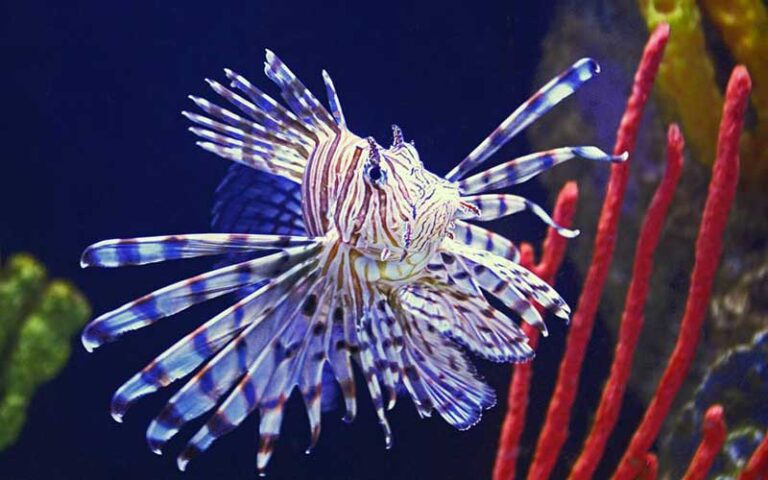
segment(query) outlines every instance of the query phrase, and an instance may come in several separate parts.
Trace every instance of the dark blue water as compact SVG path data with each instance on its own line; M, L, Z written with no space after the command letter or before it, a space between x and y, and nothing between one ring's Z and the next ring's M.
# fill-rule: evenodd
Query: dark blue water
M52 275L74 280L101 313L146 292L206 268L207 263L183 263L110 271L80 271L79 254L87 244L106 238L207 231L213 192L228 163L196 148L179 111L192 108L186 94L207 94L203 77L223 78L222 67L231 67L267 88L271 86L262 73L263 48L273 49L319 97L324 92L320 72L324 67L333 75L351 130L389 142L390 124L396 121L416 144L426 165L439 174L448 171L536 87L531 82L552 9L550 2L377 2L250 1L202 2L5 2L0 18L3 165L0 187L0 252L29 251L46 262ZM60 376L39 390L18 443L0 455L0 479L76 479L181 478L173 460L183 442L173 441L162 458L152 454L145 445L144 430L170 391L138 403L120 426L109 418L108 407L113 390L166 346L216 311L216 306L192 310L88 355L74 338L72 359ZM409 400L402 399L390 415L396 446L388 452L364 389L359 389L360 415L351 426L340 422L341 411L326 413L320 442L312 456L303 455L308 439L305 413L297 398L291 403L268 477L278 479L486 478L490 476L510 368L478 362L487 379L499 392L499 404L471 431L456 432L437 417L421 422ZM252 418L191 464L183 479L255 477L256 423ZM553 334L540 350L537 376L551 376L562 346L564 328L553 324ZM501 227L512 238L540 239L542 227L528 217ZM536 429L551 387L543 381L534 386L532 425ZM535 184L515 190L543 203L547 197ZM498 159L527 151L523 138L504 149ZM574 303L574 286L566 283L565 297ZM582 429L587 416L577 415L575 429ZM587 403L595 396L594 386L585 393Z

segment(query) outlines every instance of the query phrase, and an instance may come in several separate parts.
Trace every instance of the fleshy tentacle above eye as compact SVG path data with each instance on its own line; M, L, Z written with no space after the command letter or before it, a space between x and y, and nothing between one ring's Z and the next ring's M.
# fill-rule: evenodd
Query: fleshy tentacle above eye
M578 61L544 86L511 114L479 145L452 170L445 176L448 181L457 181L482 163L517 134L561 101L571 95L574 91L599 72L599 66L593 59L585 58Z

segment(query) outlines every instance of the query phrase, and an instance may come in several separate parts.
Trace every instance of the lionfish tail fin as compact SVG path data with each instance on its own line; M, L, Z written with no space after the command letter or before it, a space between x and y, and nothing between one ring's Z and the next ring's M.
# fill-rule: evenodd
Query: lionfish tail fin
M450 181L457 181L482 163L517 134L543 115L554 106L569 96L578 88L600 71L599 65L593 59L585 58L580 60L545 85L512 113L479 145L452 170L445 177Z

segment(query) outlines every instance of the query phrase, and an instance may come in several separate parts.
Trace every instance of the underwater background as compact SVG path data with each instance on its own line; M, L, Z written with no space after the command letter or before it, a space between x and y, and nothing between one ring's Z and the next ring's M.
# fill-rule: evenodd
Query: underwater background
M223 67L231 67L272 94L261 68L265 47L280 55L312 92L323 92L321 69L332 75L351 130L387 143L394 122L414 141L428 170L445 174L538 86L585 54L596 58L604 72L547 115L546 121L506 146L496 158L505 159L557 145L594 144L609 151L648 29L637 3L629 1L446 1L442 2L260 1L178 2L3 2L0 19L1 88L4 108L0 134L4 145L0 195L0 264L6 265L13 254L26 251L45 265L49 277L65 279L87 299L95 316L154 289L205 270L213 261L190 261L115 270L80 270L80 254L87 245L108 238L208 231L214 191L230 164L197 148L180 111L192 107L187 95L208 93L204 78L223 78ZM109 417L109 403L115 389L163 349L220 310L220 300L185 312L88 355L73 330L61 333L69 343L56 376L35 389L17 438L0 451L0 480L51 479L235 479L256 477L257 423L255 414L180 473L174 458L193 428L186 429L159 457L148 449L144 436L147 424L177 388L169 388L137 403L119 425ZM303 455L310 438L300 397L291 399L268 475L272 479L480 479L491 478L512 367L472 359L498 395L498 402L470 431L457 432L436 415L422 421L409 401L401 400L389 414L395 445L388 451L365 388L358 388L359 415L351 425L341 422L342 408L324 414L322 437L311 455ZM710 171L706 162L686 159L690 193L677 198L676 226L689 233L664 242L655 262L663 267L660 289L648 302L656 307L635 362L651 380L634 378L625 396L620 419L595 478L608 478L621 457L658 379L674 339L692 259L692 239L699 221L685 214L701 207ZM610 278L586 355L568 438L552 478L564 478L581 447L609 368L633 249L618 246L618 270ZM564 167L511 190L551 209L555 195L565 181L577 177L583 197L574 225L585 233L574 241L557 279L558 292L575 308L608 171L581 165ZM740 189L741 218L760 218L762 227L743 227L726 240L727 276L717 285L737 285L740 278L756 299L765 294L765 202L756 186ZM625 240L633 245L640 216L663 167L664 124L681 110L664 108L658 98L649 106L641 134L627 198ZM551 316L547 318L550 336L539 343L518 470L526 471L551 394L569 328ZM675 408L682 410L710 363L766 326L766 303L735 315L725 287L718 287L713 309L731 320L727 327L707 330L693 378ZM495 222L491 228L515 240L540 245L546 228L531 216L522 215ZM734 62L724 45L715 41L715 80L721 89ZM768 423L766 402L754 401L746 422ZM754 105L747 118L751 128L762 118ZM0 370L10 365L2 347L5 336L0 336ZM706 146L694 146L692 156L707 157ZM24 321L1 324L7 330ZM750 326L739 329L740 317Z

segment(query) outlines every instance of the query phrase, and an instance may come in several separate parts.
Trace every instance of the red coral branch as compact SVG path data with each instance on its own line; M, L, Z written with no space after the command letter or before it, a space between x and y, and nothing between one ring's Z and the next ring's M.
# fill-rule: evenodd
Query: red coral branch
M516 365L509 390L507 411L500 436L493 476L493 480L506 480L514 478L519 448L519 442L524 426L529 397L529 390L532 373L532 362ZM541 278L550 284L554 284L554 279L564 257L568 239L558 234L554 229L549 228L542 249L542 256L538 265L533 266L533 250L529 244L522 244L521 249L521 262L526 268L530 268ZM578 197L578 189L575 182L567 182L558 195L553 214L555 222L566 227L570 227L575 210ZM529 343L534 350L538 341L539 331L525 322L522 327L529 339Z
M644 460L644 467L639 477L638 476L639 480L656 480L658 473L658 460L655 454L651 453L646 453Z
M739 66L734 69L728 84L719 135L717 155L696 246L695 261L685 310L676 345L653 399L645 415L620 463L614 479L625 480L636 477L639 461L652 445L692 362L709 301L713 279L717 269L722 248L722 236L737 186L739 166L739 140L751 82L748 72L744 67Z
M765 480L768 476L768 432L766 432L762 442L753 453L747 465L740 475L738 480Z
M604 452L607 441L615 426L618 419L625 390L630 374L635 348L644 323L643 314L653 269L653 258L680 175L683 161L684 140L677 125L669 126L667 141L667 149L668 161L666 170L647 211L637 243L631 282L627 294L618 339L609 377L603 389L601 400L589 435L570 475L571 480L586 480L591 478Z
M703 436L699 446L683 479L684 480L705 480L711 468L716 457L719 453L725 441L727 433L726 425L723 416L723 408L719 405L713 405L706 412L702 428L702 432Z
M549 406L545 423L539 439L528 477L533 480L547 479L555 464L569 431L570 415L576 392L587 344L590 338L595 316L614 251L618 220L628 176L628 162L612 165L610 179L595 238L592 262L588 271L567 341L566 351L561 362L554 394ZM618 154L633 150L636 142L636 136L645 103L652 87L669 33L669 25L661 24L652 34L645 48L634 82L631 95L619 128L614 153Z

